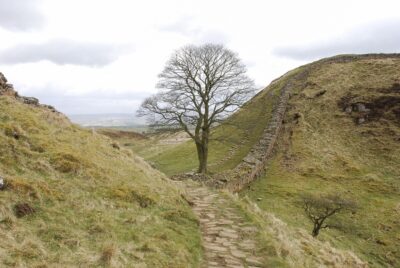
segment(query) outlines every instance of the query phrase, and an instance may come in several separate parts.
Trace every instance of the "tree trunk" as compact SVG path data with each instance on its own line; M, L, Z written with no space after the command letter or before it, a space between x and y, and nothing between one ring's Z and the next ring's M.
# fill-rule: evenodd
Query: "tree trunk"
M323 224L324 220L320 221L314 222L314 226L313 228L312 235L313 237L317 237L321 228Z
M196 142L196 145L198 157L199 162L198 173L205 174L207 173L208 155L208 130L203 130L202 137L200 142Z
M203 173L205 169L204 156L204 151L203 146L201 142L196 142L196 146L198 159L199 163L198 169L198 173Z
M317 237L319 233L320 228L318 226L314 226L314 228L312 232L312 236L315 237Z

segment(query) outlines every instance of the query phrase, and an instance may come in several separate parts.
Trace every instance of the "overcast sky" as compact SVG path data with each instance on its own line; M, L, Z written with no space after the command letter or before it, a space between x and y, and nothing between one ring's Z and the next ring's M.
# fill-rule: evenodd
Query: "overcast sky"
M133 113L143 99L156 91L157 76L174 50L187 44L220 43L237 52L247 66L249 75L253 78L259 88L266 86L272 79L297 66L323 57L347 53L400 52L400 0L365 1L339 0L332 1L310 0L294 1L284 0L276 1L254 0L239 1L231 0L148 0L144 1L118 0L0 0L0 70L22 95L38 97L42 103L55 105L57 109L68 114Z

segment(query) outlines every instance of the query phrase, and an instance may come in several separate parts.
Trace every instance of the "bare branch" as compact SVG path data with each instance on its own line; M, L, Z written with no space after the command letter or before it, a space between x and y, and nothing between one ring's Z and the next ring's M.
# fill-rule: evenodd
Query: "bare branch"
M314 226L313 229L312 234L315 238L319 233L320 229L328 228L333 225L329 225L324 222L334 215L342 211L350 211L354 212L357 208L357 206L355 202L351 200L343 198L338 195L315 196L313 195L303 195L302 200L302 204L308 218L312 221Z
M157 84L159 92L143 102L138 112L138 116L146 116L151 125L159 127L180 128L187 132L195 142L198 149L200 163L200 151L207 158L209 136L211 127L235 111L254 94L254 83L246 74L246 68L236 54L221 45L206 44L201 46L186 46L176 51L169 60L164 69L159 75L159 80Z

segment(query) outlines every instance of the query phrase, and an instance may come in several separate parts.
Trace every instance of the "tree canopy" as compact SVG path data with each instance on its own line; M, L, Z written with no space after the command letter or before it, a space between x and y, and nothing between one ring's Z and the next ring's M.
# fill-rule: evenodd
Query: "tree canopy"
M138 112L142 116L147 116L152 126L162 128L181 128L195 141L199 160L199 172L206 173L207 169L207 160L210 129L214 124L220 121L236 110L252 96L254 91L254 83L246 74L247 69L236 54L222 45L206 44L199 46L189 45L175 51L159 76L159 82L157 83L158 93L144 100Z

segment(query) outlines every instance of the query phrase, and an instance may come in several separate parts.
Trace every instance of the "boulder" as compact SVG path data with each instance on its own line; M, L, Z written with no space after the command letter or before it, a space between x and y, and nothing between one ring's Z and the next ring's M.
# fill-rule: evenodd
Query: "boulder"
M39 105L39 100L37 98L31 97L21 97L22 101L26 104L37 105Z
M7 79L6 78L3 74L3 73L0 72L0 85L3 85L7 83Z

